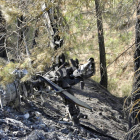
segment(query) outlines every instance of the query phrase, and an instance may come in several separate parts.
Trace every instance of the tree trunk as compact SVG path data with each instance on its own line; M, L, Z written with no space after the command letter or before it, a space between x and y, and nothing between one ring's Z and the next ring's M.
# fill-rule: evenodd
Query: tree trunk
M0 57L7 58L7 55L5 45L5 40L6 30L5 25L6 27L6 22L2 15L2 13L0 10Z
M23 29L18 32L17 41L17 58L20 58L21 50L22 43L23 39ZM23 20L23 15L21 15L21 16L17 18L17 25L18 29L20 29L23 23L24 19Z
M101 79L100 84L105 87L107 88L108 80L107 81L107 76L106 61L105 47L104 40L103 29L102 16L102 12L100 4L100 0L95 0L96 12L97 20L98 36L99 49L100 55L100 69Z
M140 0L138 0L137 11L137 17L135 29L136 34L135 39L135 47L136 47L134 55L134 72L135 70L134 77L134 81L132 95L132 101L134 104L136 100L139 99L140 99L140 89L139 91L140 85L140 76L139 71L140 73L139 69L140 71ZM131 123L132 123L130 127L131 128L132 126L137 124L140 119L140 118L135 119L137 118L135 118L137 112L135 113L133 113L133 118L132 116ZM134 110L138 107L137 104L134 106Z
M137 100L140 99L140 0L138 0L137 7L137 17L135 29L136 34L135 37L135 45L136 49L135 47L134 58L134 69L135 73L134 74L134 78L132 94L131 101L132 107L130 108L129 115L129 129L131 129L128 134L127 136L127 140L139 140L139 133L137 129L136 130L136 125L139 124L140 120L140 107L139 105L140 101Z

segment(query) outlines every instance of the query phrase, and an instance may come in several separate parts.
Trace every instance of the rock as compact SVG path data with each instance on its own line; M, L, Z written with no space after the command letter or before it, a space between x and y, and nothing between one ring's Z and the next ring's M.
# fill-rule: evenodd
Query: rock
M24 113L24 118L27 119L31 116L29 114L28 111L25 115Z

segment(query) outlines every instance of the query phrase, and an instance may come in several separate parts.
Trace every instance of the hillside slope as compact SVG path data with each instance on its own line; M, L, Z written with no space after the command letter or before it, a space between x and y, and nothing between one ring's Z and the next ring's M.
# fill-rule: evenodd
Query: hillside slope
M89 115L87 119L81 118L79 123L81 124L79 128L72 126L72 122L64 120L65 111L65 107L62 100L60 96L54 95L48 96L50 97L45 98L45 103L43 107L40 104L41 101L40 98L36 98L36 100L29 101L26 103L22 103L20 112L10 107L4 107L4 111L0 110L0 137L2 140L6 140L10 139L14 140L18 139L19 140L66 140L66 139L73 140L122 140L125 133L127 129L127 123L124 119L122 110L123 100L122 98L118 98L110 94L107 90L102 87L97 83L91 80L85 80L85 89L81 91L78 84L72 90L75 94L76 97L85 102L89 104L93 109L93 113L88 110L80 107L81 113L85 115Z
M87 125L91 128L109 136L111 136L117 139L123 139L123 137L125 133L127 130L127 123L125 119L124 120L123 107L123 98L120 98L116 97L110 93L100 85L94 81L90 80L87 80L85 86L85 90L83 91L76 89L79 87L75 87L74 92L75 90L75 96L83 101L88 103L92 108L93 106L93 112L89 112L88 110L81 108L81 112L85 113L83 114L88 114L88 119L86 120L81 120L81 122L82 124Z

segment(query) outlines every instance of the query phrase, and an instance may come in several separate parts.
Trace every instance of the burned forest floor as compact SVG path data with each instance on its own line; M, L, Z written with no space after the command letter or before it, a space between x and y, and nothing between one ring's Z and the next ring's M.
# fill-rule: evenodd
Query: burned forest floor
M114 96L101 86L94 81L89 79L85 81L85 86L83 91L78 84L72 88L72 90L77 98L85 102L93 108L92 112L84 108L80 107L80 112L85 115L87 115L87 118L80 118L80 126L78 127L73 125L73 123L65 117L65 113L66 109L62 99L59 95L52 94L47 97L44 97L45 102L43 106L41 106L41 100L39 96L34 99L30 100L26 100L26 102L22 102L20 110L14 109L10 106L6 106L3 110L0 110L0 139L3 140L62 140L122 140L128 128L128 124L124 116L123 109L123 104L124 98L119 98Z

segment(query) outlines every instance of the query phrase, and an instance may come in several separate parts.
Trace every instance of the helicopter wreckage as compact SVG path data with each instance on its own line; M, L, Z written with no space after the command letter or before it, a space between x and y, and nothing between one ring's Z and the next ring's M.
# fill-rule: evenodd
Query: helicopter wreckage
M45 101L43 97L45 95L57 93L58 94L63 98L66 106L67 106L70 117L73 120L74 124L79 124L80 112L79 106L83 107L92 111L92 107L91 107L86 103L76 98L72 92L71 91L71 87L79 82L82 90L84 87L84 79L85 79L89 78L95 74L95 65L94 60L95 59L91 58L85 64L81 65L79 65L78 59L74 60L72 59L71 58L69 62L66 62L64 53L63 55L62 53L57 59L55 63L50 67L48 71L43 74L38 74L34 75L31 79L25 82L23 82L19 81L29 72L25 69L23 70L15 69L12 74L16 76L16 80L12 83L8 84L4 90L1 86L0 91L0 104L2 109L10 103L16 101L17 103L16 107L19 107L22 101L22 98L27 99L29 100L32 95L36 95L36 94L40 95L40 97L42 101L41 106ZM56 50L63 45L63 40L61 39L60 38L56 32L59 32L56 24L51 24L54 22L53 13L53 9L47 9L45 3L42 7L43 15L48 32L51 36L50 41L50 47L51 47Z
M12 83L8 84L5 90L2 87L0 90L0 100L1 108L16 100L17 100L18 104L17 106L20 106L21 100L21 96L26 99L29 99L31 95L36 95L37 93L39 94L41 99L42 99L42 104L41 102L42 106L44 102L43 95L53 94L56 93L60 95L65 101L65 105L67 105L69 109L70 114L74 114L72 113L76 111L77 115L76 114L77 118L80 112L79 111L78 105L79 106L83 107L92 111L92 108L87 104L78 99L71 93L69 91L71 87L72 86L80 82L81 88L82 90L84 87L84 79L86 79L90 77L94 74L95 71L94 60L93 58L90 58L86 64L79 66L78 66L77 61L71 60L75 66L67 66L68 65L66 62L59 67L55 70L56 67L52 68L53 69L43 75L38 74L29 80L25 82L20 83L20 79L28 73L27 70L17 70L13 71L13 75L14 73L19 80L17 80ZM77 64L78 67L76 67ZM73 115L70 116L73 117Z

